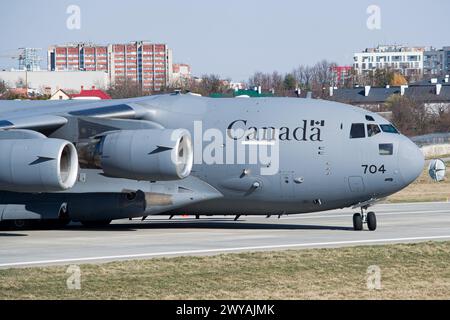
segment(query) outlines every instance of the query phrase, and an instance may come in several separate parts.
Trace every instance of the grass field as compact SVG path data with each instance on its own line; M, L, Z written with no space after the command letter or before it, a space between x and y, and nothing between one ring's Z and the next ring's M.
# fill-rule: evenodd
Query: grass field
M420 177L413 183L406 188L399 192L387 198L385 202L389 203L406 202L419 202L442 201L450 201L450 179L446 179L439 183L432 181L428 174L427 168L426 170L425 168ZM445 165L449 166L448 161Z
M7 299L334 299L450 299L450 242L429 242L427 243L356 247L347 248L299 250L229 254L200 257L183 257L116 262L96 265L81 265L81 290L67 289L66 281L70 274L66 273L67 266L0 270L0 299ZM381 290L367 290L367 268L372 265L378 265L381 271Z

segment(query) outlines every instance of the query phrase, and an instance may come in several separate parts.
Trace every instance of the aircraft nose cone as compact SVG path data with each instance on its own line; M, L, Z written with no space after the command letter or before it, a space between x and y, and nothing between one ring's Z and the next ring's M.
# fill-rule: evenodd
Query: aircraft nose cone
M425 162L423 153L417 146L417 145L407 138L405 137L404 141L400 144L399 153L399 165L401 174L406 186L416 180L418 176L422 173L424 166Z

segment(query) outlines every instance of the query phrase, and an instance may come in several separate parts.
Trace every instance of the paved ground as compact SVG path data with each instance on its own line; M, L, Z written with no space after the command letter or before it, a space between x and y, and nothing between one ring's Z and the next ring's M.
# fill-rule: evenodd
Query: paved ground
M358 232L352 230L352 218L353 210L349 209L302 215L285 216L280 219L260 217L241 217L237 223L232 218L216 217L207 217L196 220L190 217L175 218L170 221L162 217L151 218L143 222L123 220L115 221L110 227L94 230L84 229L75 225L60 230L0 231L0 268L58 264L102 262L125 259L137 259L166 256L185 255L200 255L257 250L271 250L295 248L330 247L438 240L450 240L450 203L413 203L409 204L391 204L377 205L371 209L377 213L378 228L375 232L365 231Z

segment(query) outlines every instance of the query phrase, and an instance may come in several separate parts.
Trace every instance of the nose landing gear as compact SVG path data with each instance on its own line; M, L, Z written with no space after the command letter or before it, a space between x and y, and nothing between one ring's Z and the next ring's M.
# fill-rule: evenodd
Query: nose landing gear
M368 212L366 215L364 212L365 208L361 208L361 213L355 213L353 216L353 227L355 231L359 231L363 230L363 224L366 223L369 230L372 231L376 230L377 224L376 216L374 212Z

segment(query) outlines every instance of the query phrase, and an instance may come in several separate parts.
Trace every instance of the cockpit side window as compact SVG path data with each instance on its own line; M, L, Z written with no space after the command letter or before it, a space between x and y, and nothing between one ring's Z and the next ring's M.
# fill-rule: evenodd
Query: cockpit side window
M374 124L367 124L367 133L368 137L370 137L380 133L381 131L378 125Z
M391 143L387 144L379 144L379 154L382 155L392 155L393 153L393 144L389 144Z
M391 124L380 124L381 130L386 133L390 133L399 134L398 130Z
M350 137L351 139L356 138L365 138L365 125L362 123L355 123L351 125Z

